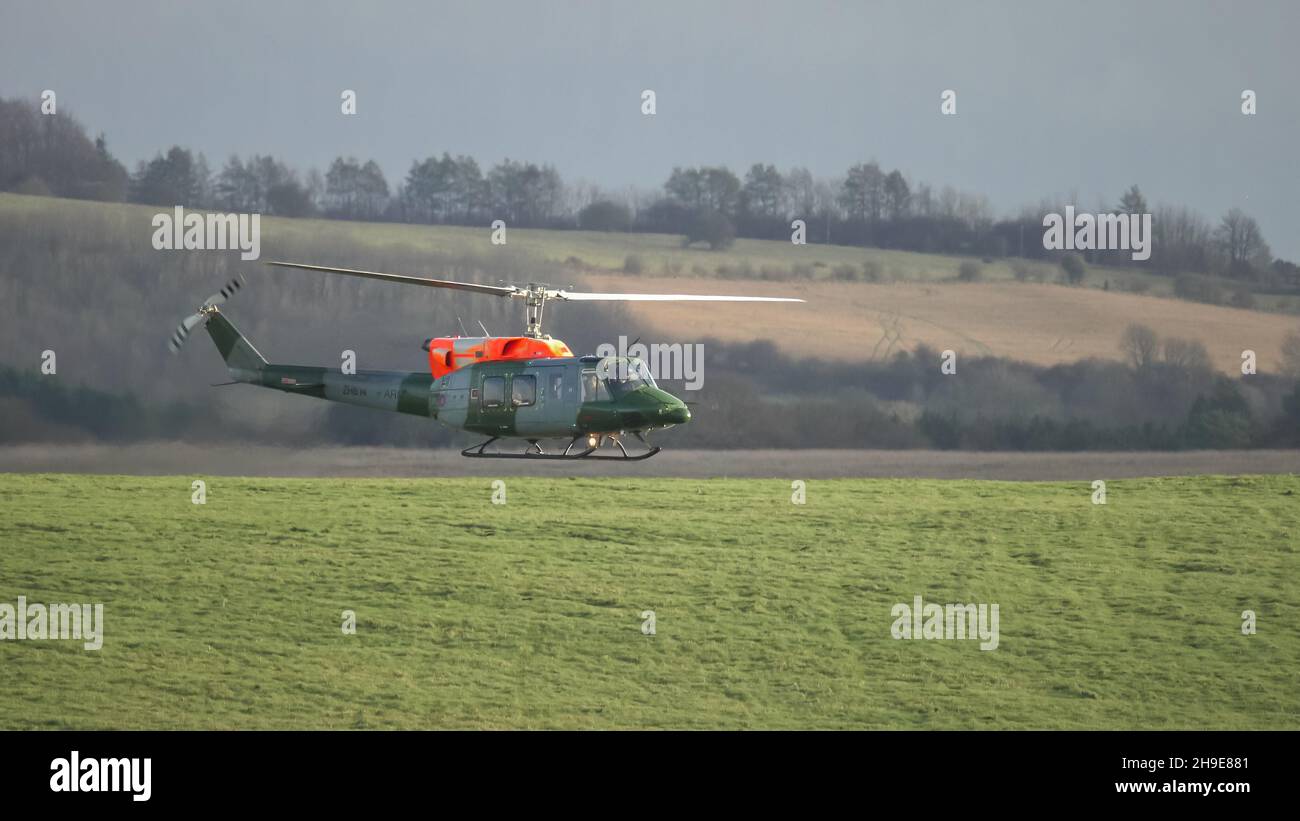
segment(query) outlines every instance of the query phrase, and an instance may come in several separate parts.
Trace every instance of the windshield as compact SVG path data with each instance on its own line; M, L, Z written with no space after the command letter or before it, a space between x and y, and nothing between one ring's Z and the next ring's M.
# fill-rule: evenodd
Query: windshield
M657 387L650 370L642 360L629 357L608 357L600 361L598 372L602 374L611 392L616 399L644 386Z

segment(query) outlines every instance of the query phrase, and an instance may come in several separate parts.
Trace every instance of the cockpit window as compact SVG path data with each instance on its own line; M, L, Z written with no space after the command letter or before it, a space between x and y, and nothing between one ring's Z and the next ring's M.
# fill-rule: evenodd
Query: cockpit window
M582 375L583 402L604 401L609 401L611 396L605 381L599 378L595 370L583 370Z
M636 365L636 372L642 380L651 387L657 388L657 384L647 365L640 359L634 361Z
M606 378L616 381L639 380L653 387L657 387L653 377L645 362L639 359L630 357L606 357L600 361L597 367L597 372L602 378Z
M650 370L642 360L629 357L607 357L600 362L597 371L605 377L610 390L615 398L619 398L644 386L657 387Z

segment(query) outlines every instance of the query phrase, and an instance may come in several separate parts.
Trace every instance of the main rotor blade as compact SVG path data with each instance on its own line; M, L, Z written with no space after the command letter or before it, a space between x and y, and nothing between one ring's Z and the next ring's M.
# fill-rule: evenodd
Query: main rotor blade
M287 262L272 261L267 264L272 266L333 273L392 282L469 291L500 296L510 296L521 290L512 286L493 286L405 275Z
M626 293L591 293L560 291L555 294L558 299L572 301L697 301L720 302L796 302L801 303L806 300L795 298L713 295L663 294Z

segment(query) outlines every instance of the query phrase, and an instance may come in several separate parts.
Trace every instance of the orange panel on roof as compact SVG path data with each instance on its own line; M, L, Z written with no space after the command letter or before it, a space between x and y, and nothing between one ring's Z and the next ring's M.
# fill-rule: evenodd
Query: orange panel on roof
M474 362L498 361L510 361L556 357L572 357L573 353L563 341L549 338L515 337L489 337L483 338L452 337L431 339L428 343L429 362L432 375L437 378Z

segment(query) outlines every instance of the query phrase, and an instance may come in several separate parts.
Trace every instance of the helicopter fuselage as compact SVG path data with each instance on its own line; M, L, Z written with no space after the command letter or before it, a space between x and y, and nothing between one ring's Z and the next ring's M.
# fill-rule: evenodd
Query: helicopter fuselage
M586 357L556 357L519 361L493 361L463 368L438 379L431 389L432 417L449 426L497 437L545 438L666 428L689 421L690 412L682 401L660 389L639 360L622 360L624 368L617 368L612 358Z
M661 429L690 421L690 411L682 401L659 388L640 360L621 360L623 367L613 358L568 356L509 361L491 361L467 365L437 378L427 373L373 370L344 373L338 368L267 364L252 373L231 375L259 386L349 404L431 418L448 427L500 438L545 439Z

